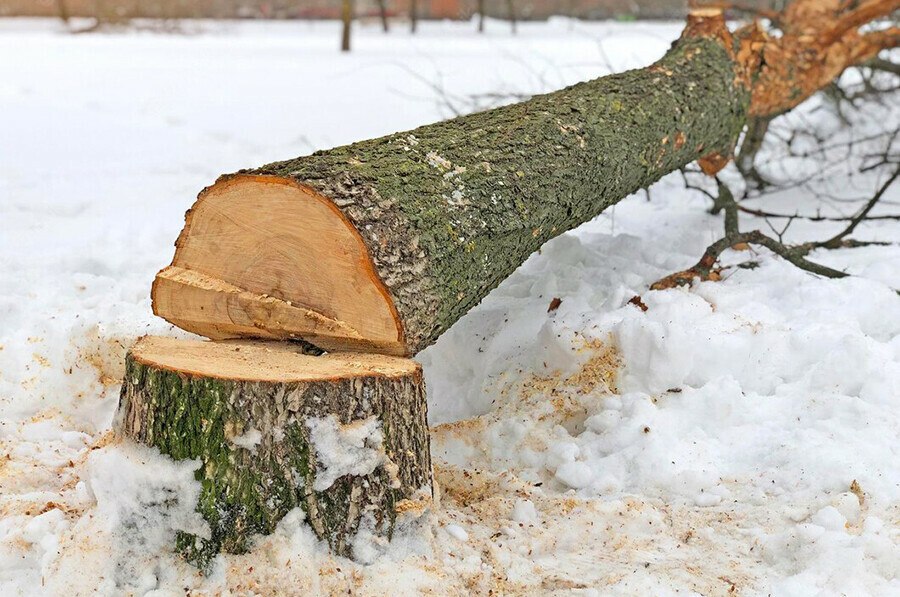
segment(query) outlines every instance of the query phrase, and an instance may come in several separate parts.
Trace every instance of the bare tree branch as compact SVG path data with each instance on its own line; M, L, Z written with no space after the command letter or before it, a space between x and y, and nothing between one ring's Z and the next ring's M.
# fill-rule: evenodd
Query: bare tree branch
M900 168L897 168L889 178L879 189L872 198L852 220L850 224L841 232L830 239L819 244L822 248L834 248L838 247L843 239L850 235L861 222L866 219L869 213L882 197L887 190L900 175Z

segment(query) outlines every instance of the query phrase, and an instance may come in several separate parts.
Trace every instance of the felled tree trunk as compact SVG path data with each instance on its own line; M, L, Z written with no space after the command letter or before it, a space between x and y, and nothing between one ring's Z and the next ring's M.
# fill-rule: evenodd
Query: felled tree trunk
M771 39L755 24L730 34L720 10L694 10L682 36L661 60L646 68L601 78L520 103L227 176L202 193L186 219L172 265L158 274L153 290L154 312L180 327L213 338L302 338L326 350L360 350L410 356L427 346L484 297L547 240L590 219L614 203L696 159L709 174L724 166L749 115L761 117L788 110L850 65L897 43L896 29L860 34L859 25L900 6L900 0L801 0L784 13L783 36Z
M177 541L188 557L204 567L218 551L243 552L253 534L268 534L289 510L300 506L315 533L339 555L353 556L353 539L362 527L377 537L390 538L400 512L422 512L431 496L431 471L424 385L420 366L410 360L378 355L340 354L309 356L292 344L256 342L205 342L146 336L129 352L120 404L120 429L126 435L177 459L198 459L202 463L196 474L203 486L198 509L210 525L210 535L202 538L184 534Z
M652 67L603 78L514 105L227 176L203 192L188 216L172 266L158 275L153 292L154 312L181 327L211 338L254 336L277 338L301 337L327 350L368 350L400 355L413 354L431 343L547 240L595 216L612 203L711 151L727 151L742 127L750 98L746 89L734 85L733 66L727 52L714 40L695 36L680 41L664 59Z

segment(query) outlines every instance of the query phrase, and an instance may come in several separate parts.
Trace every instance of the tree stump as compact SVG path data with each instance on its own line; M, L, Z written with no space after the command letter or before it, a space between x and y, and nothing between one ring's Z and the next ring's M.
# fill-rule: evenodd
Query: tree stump
M398 512L422 509L431 497L431 469L424 383L420 365L411 360L383 355L345 353L314 356L303 354L303 346L282 342L236 341L212 342L145 336L129 351L120 402L119 425L125 435L177 459L198 459L202 463L196 474L203 488L197 509L211 525L209 537L180 534L177 548L203 567L219 552L246 552L253 534L268 534L288 511L300 505L314 531L336 554L353 557L353 540L360 527L389 540Z

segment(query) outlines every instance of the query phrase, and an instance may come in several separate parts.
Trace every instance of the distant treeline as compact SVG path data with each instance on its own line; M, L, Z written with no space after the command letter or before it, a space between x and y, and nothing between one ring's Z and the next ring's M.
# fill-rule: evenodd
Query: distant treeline
M339 18L341 0L0 0L0 16L73 16L92 17L107 20L126 20L136 18L257 18L285 19ZM518 19L542 19L555 15L563 15L586 19L635 18L682 18L687 10L688 0L512 0ZM469 19L478 12L479 0L385 0L389 15L405 18L409 13L409 2L416 1L419 18L444 19ZM788 0L739 0L730 4L739 9L780 9ZM483 4L486 15L502 18L508 18L511 0L484 0ZM361 17L379 15L379 3L375 0L355 0L355 13Z

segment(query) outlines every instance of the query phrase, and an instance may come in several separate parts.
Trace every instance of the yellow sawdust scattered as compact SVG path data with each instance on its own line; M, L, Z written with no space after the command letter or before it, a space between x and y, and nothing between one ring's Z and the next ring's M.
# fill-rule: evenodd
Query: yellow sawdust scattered
M597 338L587 338L581 337L582 345L578 350L579 353L589 352L590 356L575 373L564 378L562 372L556 371L547 376L541 376L533 374L522 384L521 393L523 398L528 398L535 394L552 395L562 388L576 388L581 394L588 394L600 390L604 390L608 393L617 393L616 380L617 372L621 365L621 358L612 341L605 342Z
M97 371L98 379L102 385L106 387L118 385L124 375L124 360L126 341L121 338L102 336L99 329L96 328L90 332L89 340L85 346L79 348L78 360L87 363Z

